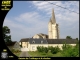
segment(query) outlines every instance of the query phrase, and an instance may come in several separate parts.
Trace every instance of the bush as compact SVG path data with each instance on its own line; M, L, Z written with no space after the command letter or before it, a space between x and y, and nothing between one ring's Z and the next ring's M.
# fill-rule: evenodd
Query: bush
M49 45L48 50L50 50L54 47L50 46Z
M57 45L55 48L57 52L60 52L61 51L59 47Z
M77 57L79 53L79 47L68 45L67 44L65 49L63 49L62 53L64 57Z
M57 52L57 50L54 46L51 50L51 51L52 54L56 54Z
M15 51L15 49L10 49L10 51L14 53Z
M38 45L37 49L40 53L41 52L47 53L48 52L48 48L47 47L39 46Z
M58 46L56 47L49 46L48 49L49 50L51 50L51 53L54 54L55 54L60 51L60 48Z
M62 47L63 50L67 49L66 48L66 44L65 41Z
M48 52L48 48L46 47L45 46L43 52L47 53Z
M43 52L44 48L43 46L38 46L37 49L39 52Z
M13 49L9 50L13 53L17 53L21 51L19 50Z
M48 53L46 52L51 51L52 54L55 54L60 51L60 48L58 46L56 47L49 46L47 49L47 47L39 46L38 45L37 50L40 52Z

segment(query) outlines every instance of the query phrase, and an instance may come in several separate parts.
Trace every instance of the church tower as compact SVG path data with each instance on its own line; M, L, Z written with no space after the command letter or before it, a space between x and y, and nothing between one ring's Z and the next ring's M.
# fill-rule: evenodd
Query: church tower
M52 17L51 17L49 22L48 25L48 35L49 37L47 38L52 39L59 39L59 31L58 24L56 24L55 14L54 13L54 9L52 9Z

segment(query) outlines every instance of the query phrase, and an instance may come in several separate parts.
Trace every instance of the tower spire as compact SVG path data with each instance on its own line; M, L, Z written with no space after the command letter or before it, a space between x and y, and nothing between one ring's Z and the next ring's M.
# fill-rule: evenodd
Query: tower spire
M52 10L52 15L51 19L53 24L56 23L54 11L53 7Z

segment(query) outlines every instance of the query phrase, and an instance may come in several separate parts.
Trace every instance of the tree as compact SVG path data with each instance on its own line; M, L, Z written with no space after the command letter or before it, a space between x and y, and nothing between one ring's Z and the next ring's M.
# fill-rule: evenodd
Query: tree
M75 57L79 56L79 46L78 45L74 46L72 46L68 44L67 44L65 48L63 48L62 53L64 57ZM65 45L64 44L64 46L65 46Z
M6 26L4 26L3 29L3 38L6 43L12 42L11 39L11 35L7 35L10 34L10 29Z
M66 42L64 41L62 48L64 51L66 48Z
M78 38L75 39L78 40Z
M66 39L72 39L71 36L66 36Z

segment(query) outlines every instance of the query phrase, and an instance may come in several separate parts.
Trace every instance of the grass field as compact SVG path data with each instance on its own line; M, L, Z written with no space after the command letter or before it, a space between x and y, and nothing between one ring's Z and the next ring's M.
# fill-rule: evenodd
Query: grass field
M41 53L37 51L28 51L28 53L29 53L31 57L63 57L61 53L59 52L56 54L52 54L51 52L45 53Z
M10 51L15 55L19 57L19 56L21 53L21 51L19 50L11 49L10 47Z
M21 51L17 53L12 53L15 55L16 55L18 58L21 53Z

